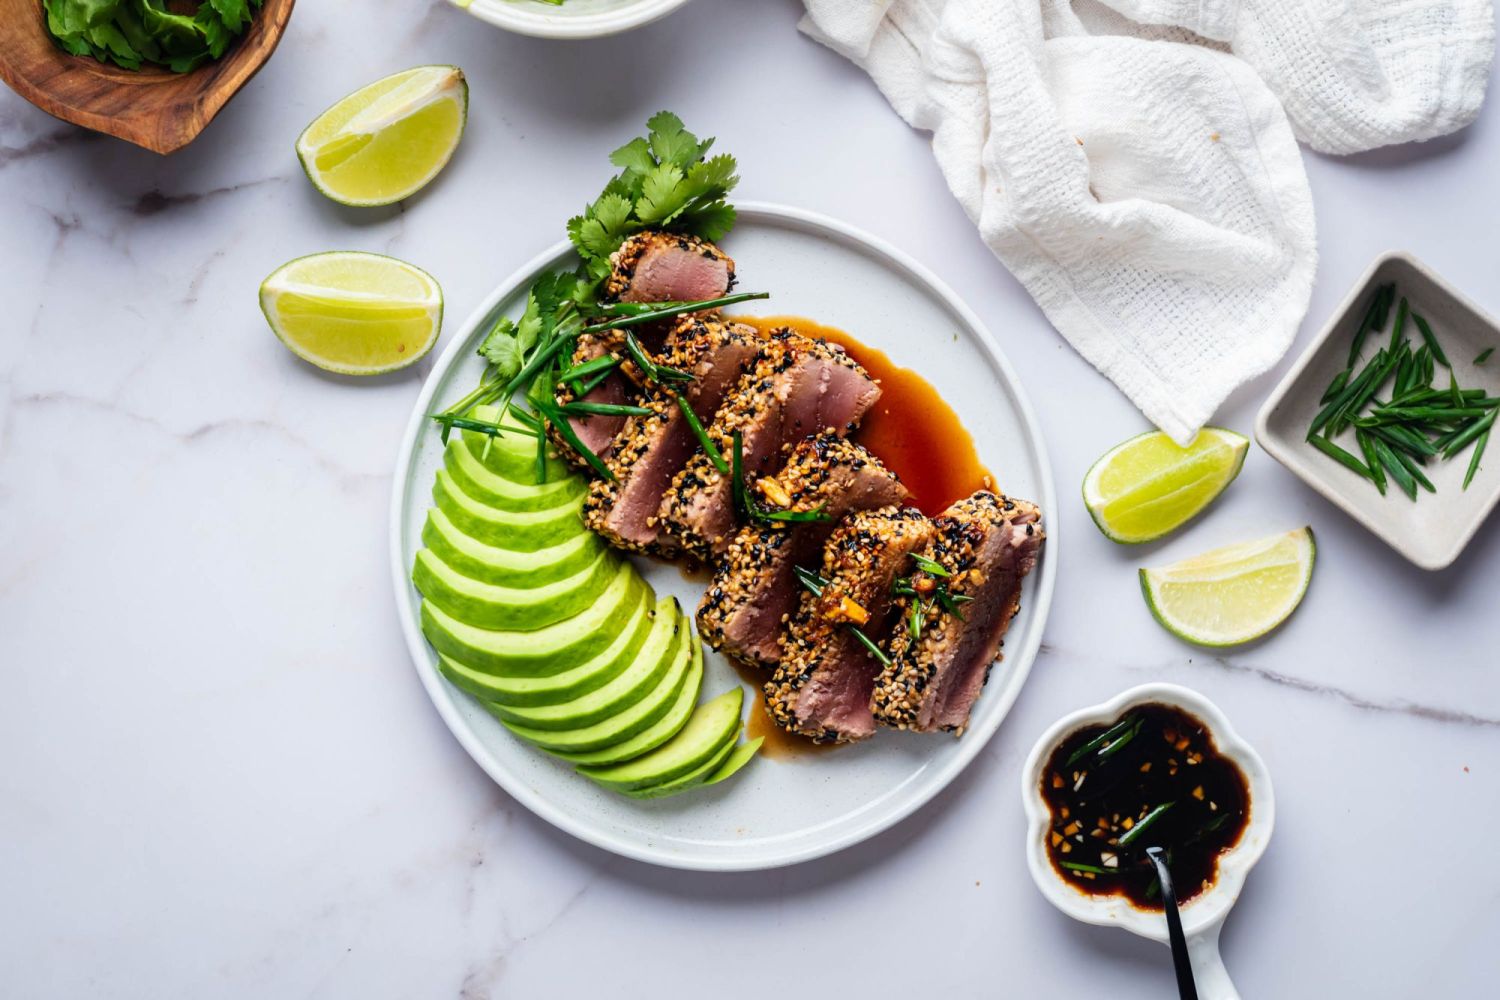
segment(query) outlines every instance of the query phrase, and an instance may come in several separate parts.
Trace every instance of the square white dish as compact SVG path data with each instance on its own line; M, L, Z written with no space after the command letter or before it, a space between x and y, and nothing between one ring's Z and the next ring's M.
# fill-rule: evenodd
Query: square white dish
M1437 492L1419 491L1416 503L1393 485L1383 497L1372 483L1306 443L1307 431L1322 406L1321 397L1335 376L1347 366L1350 346L1376 289L1387 282L1396 284L1397 301L1404 296L1413 310L1428 319L1462 389L1483 388L1490 396L1500 395L1500 324L1409 253L1391 251L1379 256L1266 401L1258 415L1255 435L1262 448L1296 475L1418 567L1436 571L1452 565L1500 499L1500 442L1493 441L1467 491L1462 488L1472 452L1466 451L1447 461L1433 461L1424 470ZM1360 362L1366 360L1387 342L1395 311L1394 305L1384 334L1369 335ZM1360 454L1350 430L1335 440L1354 455ZM1483 366L1473 362L1488 347L1497 351ZM1447 384L1441 366L1434 385Z

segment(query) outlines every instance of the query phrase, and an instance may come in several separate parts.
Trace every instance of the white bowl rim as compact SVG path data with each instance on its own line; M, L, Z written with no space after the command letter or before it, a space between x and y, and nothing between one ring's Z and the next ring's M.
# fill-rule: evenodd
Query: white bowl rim
M435 670L424 669L428 648L411 614L397 613L409 655L425 691L454 738L495 783L536 816L580 840L620 856L668 868L709 871L744 871L773 869L814 860L862 843L921 810L972 763L1005 721L1036 661L1052 604L1058 569L1058 524L1048 526L1046 550L1036 572L1031 605L1035 623L1019 647L1007 647L1007 660L1020 679L1005 691L991 723L970 729L963 742L967 745L924 783L923 791L898 807L807 847L766 860L729 855L715 858L687 857L652 846L642 846L620 836L580 822L550 804L540 790L515 780L492 756L439 690L444 683ZM860 228L823 213L779 203L747 200L735 203L741 220L758 218L824 229L882 256L915 277L959 316L1003 375L1028 434L1027 446L1035 453L1040 479L1035 501L1045 510L1059 510L1050 457L1037 416L1020 378L986 324L950 286L932 270L898 247ZM402 545L405 475L439 380L429 374L419 394L397 452L388 525L391 577L398 606L405 601L409 581ZM566 238L543 251L506 277L474 308L459 329L471 332L502 300L571 247ZM433 372L446 369L469 340L456 335L439 354Z
M1047 855L1045 845L1049 813L1040 791L1041 772L1049 755L1069 734L1083 727L1113 722L1136 705L1156 702L1178 707L1203 720L1218 750L1241 767L1250 789L1251 817L1237 845L1221 857L1215 884L1181 908L1184 933L1190 937L1217 930L1240 895L1247 875L1263 854L1274 828L1275 802L1269 772L1259 754L1238 735L1222 711L1211 700L1191 689L1170 683L1151 683L1128 689L1108 701L1072 712L1058 720L1037 740L1021 772L1022 796L1028 823L1026 851L1029 871L1039 890L1054 906L1073 918L1089 924L1121 927L1143 937L1168 944L1167 926L1161 914L1139 909L1120 897L1088 896L1058 876Z
M511 0L450 0L453 5L487 23L522 35L554 39L587 39L618 34L660 19L685 4L689 0L640 0L618 8L593 14L569 15L558 12L541 3L521 4Z

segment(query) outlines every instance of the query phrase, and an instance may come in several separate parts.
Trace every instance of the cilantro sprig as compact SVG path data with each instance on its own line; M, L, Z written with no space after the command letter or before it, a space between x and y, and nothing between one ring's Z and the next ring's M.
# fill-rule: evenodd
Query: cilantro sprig
M609 274L611 256L632 234L648 228L686 233L716 242L729 232L737 218L734 208L724 199L738 182L734 157L724 154L708 157L714 138L699 140L674 113L662 110L648 121L649 136L633 139L612 153L609 160L622 169L606 186L598 198L567 223L568 234L584 263L587 274L597 283Z
M554 394L559 383L569 385L579 400L618 366L620 360L609 356L572 366L572 347L582 335L624 328L629 356L647 379L668 388L693 377L653 361L629 330L677 316L767 297L767 293L740 293L690 302L600 303L597 289L611 267L609 258L628 236L648 228L695 235L715 241L734 225L735 211L724 199L737 182L732 156L706 156L714 140L699 140L669 111L651 117L648 134L617 149L609 159L621 169L583 214L569 221L566 228L582 262L575 270L544 273L531 286L520 318L498 317L479 344L478 353L488 364L478 387L434 417L445 440L454 428L497 436L512 429L504 417L513 413L536 432L538 476L545 476L547 431L573 447L600 477L614 478L608 467L580 442L569 422L569 416L642 414L642 407L581 402L559 403ZM500 412L493 421L475 421L470 414L475 407L499 402ZM810 520L822 517L818 512L769 512L774 520ZM512 407L517 393L524 393L532 413ZM120 0L154 3L159 0ZM108 0L72 0L95 3Z

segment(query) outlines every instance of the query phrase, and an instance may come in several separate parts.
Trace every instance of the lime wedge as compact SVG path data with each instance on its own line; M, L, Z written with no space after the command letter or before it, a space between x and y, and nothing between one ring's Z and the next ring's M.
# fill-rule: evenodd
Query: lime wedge
M1291 615L1306 593L1315 561L1316 547L1311 528L1302 528L1291 532L1220 548L1166 567L1140 570L1141 587L1153 615L1168 630L1183 639L1203 646L1230 646L1253 640L1275 629Z
M370 375L401 369L423 357L436 342L441 326L443 303L441 289L431 275L403 261L371 253L340 251L302 257L285 264L263 281L260 290L260 305L273 331L294 354L319 367L339 374Z
M1083 485L1084 502L1094 521L1107 538L1119 543L1141 543L1161 538L1186 523L1216 499L1237 476L1248 452L1249 439L1231 431L1211 427L1203 429L1190 447L1182 448L1160 431L1143 434L1124 442L1099 459L1086 475Z
M461 70L452 66L422 66L385 77L343 98L316 118L297 139L296 152L310 180L324 195L339 203L354 206L386 205L405 199L426 185L448 163L462 136L466 120L469 87Z

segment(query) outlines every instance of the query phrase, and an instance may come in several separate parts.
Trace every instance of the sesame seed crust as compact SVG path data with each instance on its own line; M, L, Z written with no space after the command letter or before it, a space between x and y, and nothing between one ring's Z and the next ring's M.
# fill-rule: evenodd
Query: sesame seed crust
M919 638L911 635L908 616L913 598L903 596L898 603L900 613L887 651L892 663L880 673L872 698L872 709L878 722L897 729L930 729L922 723L923 710L936 696L935 686L939 674L955 652L966 629L992 627L994 622L969 621L938 606L928 610ZM942 565L950 574L946 579L918 570L912 574L913 587L946 585L951 595L975 597L984 589L988 567L979 565L979 555L992 531L1013 529L1038 543L1045 537L1040 526L1040 511L1031 503L982 490L949 508L935 520L936 534L922 555ZM996 610L1008 621L1018 607L1013 596L1010 602ZM961 736L964 726L941 726ZM993 662L986 667L985 680Z
M820 573L827 582L819 596L806 591L781 638L782 659L771 679L764 686L766 710L774 722L783 729L809 737L820 743L846 742L867 737L873 729L861 733L828 726L799 709L802 692L826 669L845 669L851 661L874 676L881 669L879 664L842 626L835 612L847 599L871 610L867 633L878 642L894 606L890 596L892 581L906 565L908 553L925 548L935 530L932 522L913 507L889 506L878 510L855 513L839 524L825 545Z

